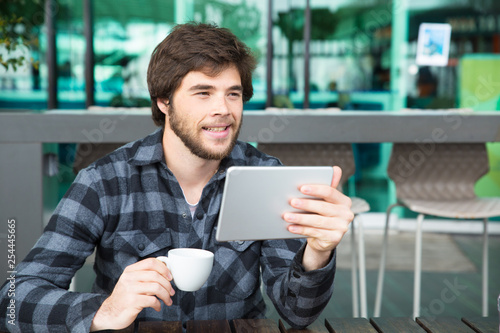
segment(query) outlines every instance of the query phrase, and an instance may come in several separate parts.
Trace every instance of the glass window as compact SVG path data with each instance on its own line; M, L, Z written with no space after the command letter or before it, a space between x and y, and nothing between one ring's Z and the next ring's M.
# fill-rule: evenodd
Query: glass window
M85 108L85 81L84 77L85 63L85 52L86 44L84 35L83 14L83 0L63 0L57 2L54 8L56 19L57 76L57 95L59 108L64 109L81 109ZM44 53L48 44L44 41ZM45 32L42 37L46 39Z
M120 6L113 0L94 1L94 40L95 66L94 70L95 82L95 100L98 105L141 107L150 105L146 79L147 68L151 54L154 48L168 33L174 23L174 1L157 0L139 1L120 1Z
M0 1L0 37L2 41L0 45L0 55L4 66L0 66L0 108L17 109L43 109L47 107L46 67L44 43L44 39L42 34L45 10L42 3L32 0L21 1L17 0L10 1Z
M122 1L118 9L114 0L94 1L94 38L95 60L96 104L115 106L150 106L146 78L147 68L151 54L155 46L164 39L174 25L188 21L210 22L230 29L252 49L259 61L254 77L254 85L255 95L251 102L244 105L248 109L263 108L265 101L265 42L267 25L265 21L267 4L262 1L240 1L176 0Z
M254 97L245 105L245 109L264 109L266 100L266 64L267 42L267 1L257 0L241 0L237 1L225 0L221 1L205 0L194 0L193 7L193 19L200 22L213 23L229 29L249 47L257 58L258 64L253 76Z
M409 12L409 20L407 70L408 85L407 92L408 107L428 109L465 107L477 110L496 110L500 94L500 89L493 84L484 89L485 94L475 95L475 90L481 91L481 76L491 78L493 82L498 82L500 75L494 62L500 61L498 54L500 50L500 3L490 1L464 1L460 3L445 1L435 2L432 6L412 5ZM416 66L415 59L417 50L418 32L421 23L446 23L451 25L451 36L449 60L447 66Z
M310 82L310 108L338 107L345 109L367 109L380 110L389 108L390 90L389 78L390 66L390 40L392 17L390 1L336 1L311 0L311 21L309 78ZM303 107L305 79L304 74L304 57L305 47L303 34L305 19L305 1L292 1L286 2L274 1L274 22L273 31L274 51L273 86L276 96L276 103L283 104L288 100L297 108Z

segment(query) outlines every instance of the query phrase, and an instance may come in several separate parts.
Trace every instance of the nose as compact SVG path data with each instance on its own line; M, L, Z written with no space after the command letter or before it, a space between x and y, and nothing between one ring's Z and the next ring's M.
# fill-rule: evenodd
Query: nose
M214 100L214 104L213 108L212 115L222 115L222 116L226 115L230 113L229 110L228 102L224 96L222 96L215 99Z

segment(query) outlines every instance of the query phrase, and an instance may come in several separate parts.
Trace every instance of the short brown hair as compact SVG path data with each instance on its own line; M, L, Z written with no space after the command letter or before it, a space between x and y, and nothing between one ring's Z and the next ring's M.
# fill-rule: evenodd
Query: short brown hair
M249 48L227 29L218 27L216 25L191 22L175 26L171 32L155 49L152 54L147 73L147 82L152 104L152 118L157 126L165 126L165 116L157 106L157 99L164 98L171 100L175 91L180 85L183 78L191 71L201 71L208 75L214 76L231 65L236 66L240 75L243 92L243 102L247 102L253 96L252 73L256 66L256 61Z

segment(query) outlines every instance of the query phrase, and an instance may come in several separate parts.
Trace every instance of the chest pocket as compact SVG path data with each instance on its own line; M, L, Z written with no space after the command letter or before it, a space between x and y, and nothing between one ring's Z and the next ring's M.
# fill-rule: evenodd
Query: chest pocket
M134 262L149 257L154 257L167 254L168 250L170 250L172 245L170 232L166 228L157 229L142 231L143 230L121 231L116 234L113 246L115 252L122 263L129 261Z
M214 268L216 283L215 281L216 289L229 297L239 299L245 299L255 292L260 286L260 242L248 241L244 242L226 242L216 243Z

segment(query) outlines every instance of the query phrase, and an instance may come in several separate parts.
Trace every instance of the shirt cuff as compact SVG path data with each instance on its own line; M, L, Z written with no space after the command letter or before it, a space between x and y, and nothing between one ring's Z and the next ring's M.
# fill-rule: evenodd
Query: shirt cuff
M307 243L304 243L295 256L292 265L292 277L296 279L300 279L302 283L309 281L314 284L321 284L325 280L329 278L334 274L336 266L336 248L332 252L330 258L327 264L322 268L310 271L306 271L302 264L304 252L307 245Z
M68 321L68 327L70 327L71 332L89 332L93 319L96 313L101 306L104 301L110 295L100 294L86 294L82 293L83 301L78 302L70 307L73 309L69 312Z

